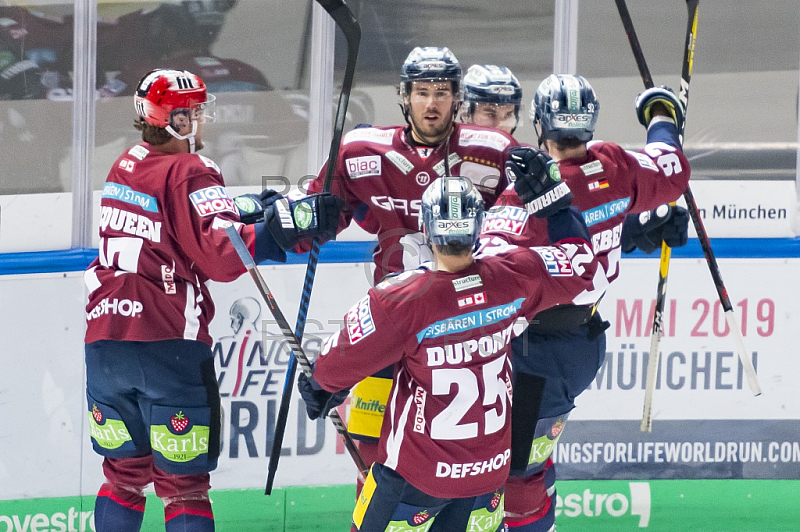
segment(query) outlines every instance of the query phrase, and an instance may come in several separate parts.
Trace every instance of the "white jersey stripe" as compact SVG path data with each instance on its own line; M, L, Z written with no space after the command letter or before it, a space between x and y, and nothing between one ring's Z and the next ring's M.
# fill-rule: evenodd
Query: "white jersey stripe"
M396 471L398 465L400 449L402 445L405 430L405 426L413 399L413 394L409 394L405 403L402 414L397 419L398 426L394 427L395 419L395 412L397 412L397 397L398 393L397 386L394 387L390 403L390 413L389 420L391 420L392 427L386 441L387 458L385 465ZM403 382L399 379L405 370L401 368L395 378L395 382Z
M200 327L200 323L198 318L200 311L196 304L195 291L194 286L186 282L187 293L186 296L186 303L184 311L185 324L183 338L187 340L197 340Z

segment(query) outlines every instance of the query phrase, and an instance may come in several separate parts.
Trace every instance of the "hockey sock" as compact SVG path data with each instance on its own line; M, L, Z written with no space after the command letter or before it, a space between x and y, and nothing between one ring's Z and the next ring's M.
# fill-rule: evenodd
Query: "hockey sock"
M158 467L154 467L154 483L157 496L162 499L164 504L165 526L166 532L211 532L215 530L213 514L208 492L210 488L208 473L192 475L179 475L166 473Z
M140 532L145 506L145 498L143 494L104 482L99 491L96 499L94 511L95 529L99 532Z

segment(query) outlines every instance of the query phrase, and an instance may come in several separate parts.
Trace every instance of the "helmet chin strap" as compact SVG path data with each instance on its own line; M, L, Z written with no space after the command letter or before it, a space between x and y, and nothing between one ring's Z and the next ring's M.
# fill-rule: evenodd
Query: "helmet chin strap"
M189 153L195 153L195 137L198 125L198 121L194 120L192 122L192 131L183 136L179 134L169 125L165 128L171 135L177 139L182 140L189 140Z

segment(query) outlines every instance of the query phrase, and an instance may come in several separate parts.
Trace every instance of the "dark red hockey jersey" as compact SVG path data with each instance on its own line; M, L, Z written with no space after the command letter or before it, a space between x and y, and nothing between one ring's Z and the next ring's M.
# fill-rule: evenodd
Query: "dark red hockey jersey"
M207 284L209 280L224 282L235 280L244 272L244 268L221 223L228 220L238 224L238 212L224 187L223 179L216 164L200 154L166 154L142 143L126 151L114 164L104 185L100 207L100 236L99 257L91 263L84 275L88 290L86 343L102 340L154 341L172 339L196 340L212 345L207 326L215 313ZM254 245L254 227L240 225L239 230L252 253Z
M508 245L495 256L481 256L468 268L456 273L436 272L422 268L406 271L377 285L345 315L342 330L328 339L315 365L315 379L325 390L336 391L350 387L365 377L393 363L394 381L384 416L380 440L380 461L398 472L414 486L435 497L471 497L502 487L509 472L510 442L511 373L507 352L517 318L529 319L539 311L557 304L596 298L594 283L597 265L587 243L577 239L553 247L523 248Z
M375 282L379 282L386 274L416 267L431 258L419 228L420 197L429 184L438 177L448 175L468 177L481 193L488 207L492 205L508 183L503 170L508 148L518 144L512 137L498 130L457 123L448 141L435 148L414 148L408 143L403 126L355 129L344 136L331 189L332 193L343 198L347 204L339 228L340 232L350 224L354 211L369 208L369 221L365 228L377 234L379 243L373 258L376 267ZM326 167L323 167L319 175L308 187L309 194L322 191ZM308 247L301 247L298 251L307 251Z
M649 143L641 153L630 152L613 143L590 142L585 158L565 160L558 163L562 180L567 182L574 196L573 205L580 209L592 237L592 246L605 270L609 281L613 281L619 274L618 264L621 256L621 231L626 214L646 211L679 198L688 185L691 170L688 161L680 150L661 142ZM482 242L489 245L500 240L523 246L545 245L548 241L546 220L528 214L513 188L509 186L503 193L492 210L487 212L482 234Z

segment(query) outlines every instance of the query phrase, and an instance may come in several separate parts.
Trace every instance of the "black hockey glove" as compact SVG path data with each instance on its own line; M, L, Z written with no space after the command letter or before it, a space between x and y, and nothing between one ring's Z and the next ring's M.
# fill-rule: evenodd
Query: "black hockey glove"
M328 392L320 387L313 377L309 378L302 371L298 378L298 390L306 405L307 414L312 421L320 417L325 418L332 409L342 404L348 397L350 390L346 389L335 393Z
M268 229L279 246L286 251L292 251L301 239L318 237L324 241L335 239L343 203L341 199L329 193L321 193L307 196L297 200L291 200L281 197L265 208L265 221Z
M626 217L623 227L621 239L622 252L629 253L638 248L648 254L661 248L662 241L672 248L684 246L688 240L688 230L689 214L685 208L678 206L665 204L652 211L648 211L638 214L631 214Z
M679 131L682 131L685 114L684 106L672 89L666 86L650 87L638 95L635 101L635 105L638 119L643 126L648 127L654 115L653 110L654 105L661 104L665 108L669 115L674 121Z
M266 189L259 194L246 194L235 197L234 202L238 210L241 222L247 225L251 225L264 220L264 213L274 202L284 197L276 191L270 189Z
M505 165L506 174L509 180L513 182L515 191L524 204L527 211L539 218L545 218L563 209L569 208L572 202L573 195L566 183L562 181L558 165L545 153L529 146L518 146L510 149Z

